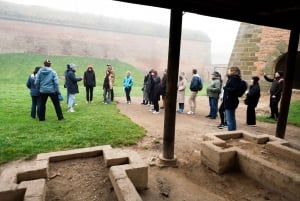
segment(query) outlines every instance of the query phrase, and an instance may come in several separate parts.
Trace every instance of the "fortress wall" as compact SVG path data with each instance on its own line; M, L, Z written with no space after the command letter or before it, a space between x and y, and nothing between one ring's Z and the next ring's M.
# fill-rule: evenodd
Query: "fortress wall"
M161 71L167 67L169 38L140 35L125 33L86 29L47 24L40 24L36 23L6 20L1 19L0 22L0 53L18 53L20 52L59 55L87 56L111 59L117 59L135 66L142 70L146 70L153 68ZM203 68L211 65L211 54L210 43L201 41L181 40L181 47L180 69L189 74L192 68L197 68L200 72Z

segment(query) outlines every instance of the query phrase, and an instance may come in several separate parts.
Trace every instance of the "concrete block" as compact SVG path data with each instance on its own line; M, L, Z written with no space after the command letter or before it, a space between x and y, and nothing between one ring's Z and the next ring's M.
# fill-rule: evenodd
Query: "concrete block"
M136 190L134 186L128 177L125 178L117 179L110 178L112 182L118 201L142 201L142 199Z
M220 174L227 172L233 169L236 165L235 161L236 159L236 152L235 150L231 148L225 149L219 148L221 147L216 146L211 142L205 142L201 144L201 162L208 167L217 173Z
M55 162L73 159L78 158L84 158L91 157L100 156L103 154L103 150L111 149L111 146L109 145L105 145L101 146L98 146L85 148L69 150L65 151L53 152L48 153L44 153L38 154L37 159L38 160L48 160L51 162Z
M120 149L112 149L110 150L104 150L103 154L105 165L106 163L106 167L109 167L117 165L129 164L129 155Z
M24 201L43 201L45 200L46 192L46 180L44 179L39 179L35 180L21 182L18 186L18 188L22 188L20 189L26 188L25 197L24 196Z

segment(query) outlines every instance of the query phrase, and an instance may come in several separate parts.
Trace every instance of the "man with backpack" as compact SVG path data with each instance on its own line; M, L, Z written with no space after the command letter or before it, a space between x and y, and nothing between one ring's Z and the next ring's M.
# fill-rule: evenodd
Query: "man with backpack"
M193 74L190 85L190 91L191 91L189 100L190 110L191 111L187 112L188 115L192 115L195 114L196 106L196 98L199 90L200 91L201 91L203 87L203 85L202 81L200 77L197 73L197 69L193 69L192 72Z

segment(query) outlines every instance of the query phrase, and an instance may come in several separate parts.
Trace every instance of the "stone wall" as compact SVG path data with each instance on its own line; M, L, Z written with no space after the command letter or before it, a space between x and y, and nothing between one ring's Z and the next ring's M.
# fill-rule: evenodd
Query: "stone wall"
M242 71L242 77L249 82L252 76L259 76L261 79L260 83L262 90L265 92L269 89L270 83L264 82L263 75L264 71L267 75L273 76L278 58L283 54L287 52L288 45L289 39L289 31L281 29L262 26L254 25L253 24L241 23L230 59L228 66L239 66Z
M22 52L55 55L62 55L85 56L109 59L116 59L133 65L142 70L148 70L151 68L157 69L161 73L167 66L169 41L168 37L158 37L143 35L105 31L64 26L9 20L0 19L0 53L16 53ZM180 71L184 71L189 75L193 68L201 69L211 65L211 43L206 41L194 40L181 40Z

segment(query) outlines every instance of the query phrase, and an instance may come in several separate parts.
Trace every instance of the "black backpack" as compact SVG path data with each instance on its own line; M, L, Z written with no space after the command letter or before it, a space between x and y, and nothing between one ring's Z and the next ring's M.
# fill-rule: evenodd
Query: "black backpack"
M246 81L242 79L239 85L237 93L238 97L242 97L246 91L248 87L248 85Z

